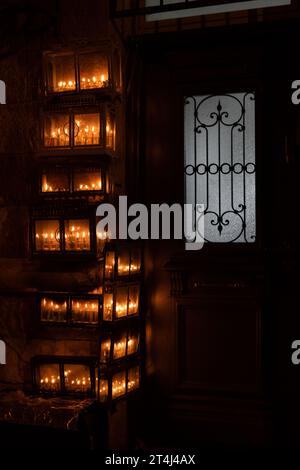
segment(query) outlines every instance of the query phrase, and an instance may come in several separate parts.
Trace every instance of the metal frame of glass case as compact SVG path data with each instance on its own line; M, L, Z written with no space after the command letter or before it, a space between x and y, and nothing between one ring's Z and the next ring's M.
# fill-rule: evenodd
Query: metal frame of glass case
M105 245L105 236L99 237L96 231L97 221L94 206L85 204L79 207L65 206L59 204L48 206L41 206L33 208L31 218L31 229L32 251L32 256L62 256L66 259L74 256L78 259L80 256L84 256L98 259L103 257L103 252Z
M132 361L128 361L126 365L121 365L108 368L100 365L98 371L97 390L96 390L98 401L101 403L109 403L116 400L124 399L130 394L138 391L141 384L141 367L139 359Z
M71 293L43 292L37 296L37 306L38 314L41 324L48 326L55 325L73 327L92 327L97 328L102 320L102 302L103 298L101 294Z
M98 46L81 49L71 50L56 50L44 52L44 65L45 91L46 95L78 93L81 92L111 92L121 93L122 89L121 54L119 48L114 45L111 41L107 41ZM92 66L88 64L94 62L94 70L91 70ZM58 77L54 77L56 73ZM102 67L99 66L102 62Z
M79 358L81 357L53 356L34 356L31 361L33 387L35 392L47 396L59 396L92 397L96 397L98 393L97 378L97 358L93 357Z
M41 136L42 148L48 152L72 150L78 152L83 149L101 149L106 152L115 153L117 148L118 140L118 122L116 109L111 104L104 103L94 106L85 106L61 109L53 108L48 108L41 117L42 126L41 131Z
M137 281L141 277L142 269L142 252L140 244L137 242L116 243L110 242L106 244L104 254L104 282L107 284L117 282L124 282Z
M64 165L51 165L47 162L39 171L39 192L42 197L71 196L83 196L104 195L109 194L110 190L109 176L107 168L103 165L103 166L92 164L85 166L81 165L76 167ZM82 174L82 181L77 181Z
M111 285L109 286L105 285L103 295L103 322L118 322L123 320L127 320L131 318L139 317L140 313L140 285L137 283L129 283L125 284Z
M136 357L140 351L140 323L125 326L122 328L118 328L108 332L102 332L100 336L99 349L99 361L100 365L111 366L119 362L127 362L127 360Z

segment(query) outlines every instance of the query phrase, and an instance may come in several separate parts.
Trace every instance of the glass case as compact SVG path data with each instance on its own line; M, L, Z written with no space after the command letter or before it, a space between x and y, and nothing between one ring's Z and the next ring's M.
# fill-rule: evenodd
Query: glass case
M43 394L66 395L95 396L96 392L96 378L95 374L96 358L86 358L51 356L53 357L40 356L32 358L33 380L34 388L39 392Z
M126 245L113 246L112 244L107 247L105 254L104 272L104 276L105 280L110 281L126 279L129 279L141 274L141 249L135 245L126 243Z
M105 148L112 152L116 151L117 132L116 125L116 116L115 111L103 104L96 107L90 108L85 111L81 110L70 111L70 114L49 112L44 115L43 140L43 146L48 149L50 148L57 149L76 148L81 149L85 147L100 147Z
M130 328L120 331L114 332L109 336L101 338L100 343L100 363L105 364L112 363L115 361L121 360L138 353L139 351L139 332L137 328Z
M48 94L87 91L107 90L120 92L122 85L121 63L120 52L118 48L114 48L109 44L105 47L101 47L89 50L73 51L61 51L45 53L45 81L46 91Z
M52 255L88 253L92 254L96 257L101 256L96 238L96 229L92 220L87 218L70 218L62 217L58 219L46 218L39 219L34 217L32 225L33 254L47 254Z
M139 313L139 303L140 289L139 285L129 285L123 286L106 287L106 291L103 298L103 321L110 321L117 320L131 316L138 315Z
M98 326L100 317L100 313L102 308L101 295L87 293L81 295L70 293L64 293L48 292L39 294L38 299L38 303L40 315L40 319L43 324L65 324L71 326L81 325L94 326Z
M105 370L100 367L98 385L97 390L98 400L101 402L105 402L125 397L130 393L140 388L140 364L132 364L131 366L129 365L116 369L107 369Z
M58 196L56 195L70 196L74 193L95 194L109 193L109 184L107 174L105 168L83 167L78 168L62 167L57 167L48 165L49 167L41 169L40 173L39 182L40 191L41 195L51 197L51 195Z

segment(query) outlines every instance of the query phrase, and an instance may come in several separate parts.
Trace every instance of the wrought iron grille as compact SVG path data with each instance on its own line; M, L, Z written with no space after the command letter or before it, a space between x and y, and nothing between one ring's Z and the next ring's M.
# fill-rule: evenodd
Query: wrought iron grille
M255 241L256 228L255 213L255 175L256 171L255 154L255 96L253 92L220 95L190 96L185 98L185 192L186 204L204 204L204 234L200 234L206 242L218 242L229 243L233 242L250 243Z

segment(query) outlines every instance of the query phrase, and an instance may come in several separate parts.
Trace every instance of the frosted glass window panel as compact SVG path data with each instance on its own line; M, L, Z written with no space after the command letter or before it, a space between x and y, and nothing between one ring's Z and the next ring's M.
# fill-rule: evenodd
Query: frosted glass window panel
M261 8L265 8L286 5L291 5L291 0L233 0L232 2L221 0L215 0L214 4L209 5L209 2L203 2L204 6L189 8L179 8L188 3L192 3L196 0L163 0L163 6L172 5L178 5L178 9L146 15L146 21L154 21L174 19L197 16L231 12L236 11L240 11ZM146 0L146 7L157 7L161 6L161 0Z
M255 210L255 100L254 93L245 92L219 95L188 96L185 100L185 169L185 202L191 204L204 204L204 233L200 233L206 242L223 243L237 242L242 243L248 243L255 242L256 229Z

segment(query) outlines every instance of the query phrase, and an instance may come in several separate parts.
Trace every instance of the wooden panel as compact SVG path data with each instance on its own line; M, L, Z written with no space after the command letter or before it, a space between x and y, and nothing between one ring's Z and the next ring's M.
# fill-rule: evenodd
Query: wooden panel
M178 305L178 321L177 325L178 345L178 386L189 388L198 388L211 391L243 391L252 392L257 390L259 380L260 364L260 315L255 309L255 305L248 304L248 299L241 299L237 302L228 299L223 302L211 300L208 304L195 301L191 303L183 303Z

